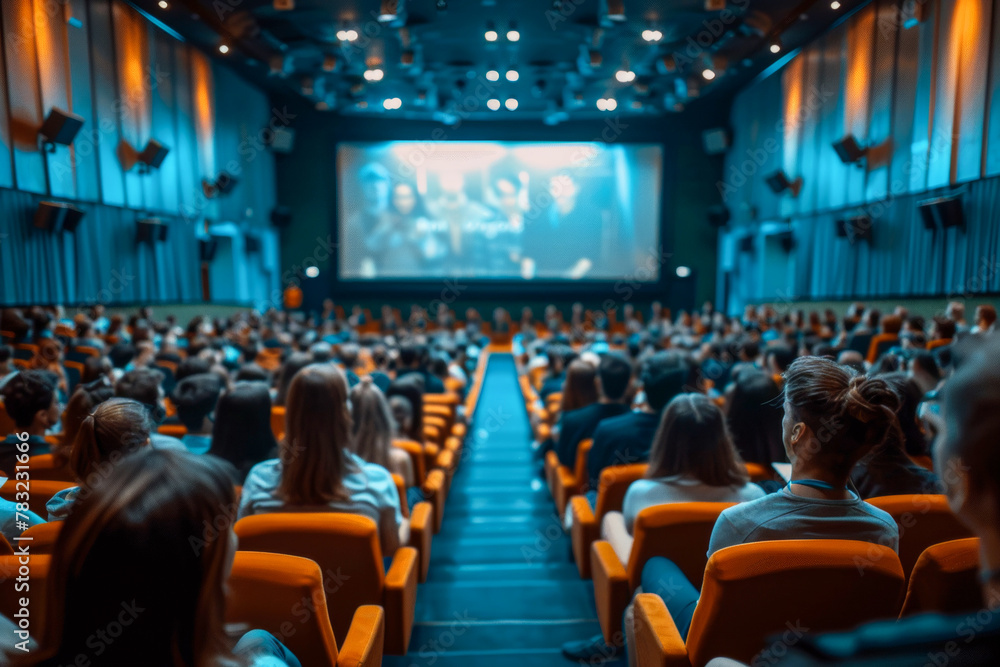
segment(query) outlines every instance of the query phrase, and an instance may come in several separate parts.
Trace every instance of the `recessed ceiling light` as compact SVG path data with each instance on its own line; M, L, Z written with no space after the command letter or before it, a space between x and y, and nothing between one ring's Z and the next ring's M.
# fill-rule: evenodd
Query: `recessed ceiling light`
M633 81L636 75L633 71L627 70L618 70L615 76L618 81L623 83L627 83Z
M519 31L515 30L509 30L507 33L507 40L511 42L515 42L519 41L520 37Z
M771 53L776 54L780 52L781 50L781 44L776 41L771 43L769 49Z
M495 111L500 108L501 104L499 99L494 98L487 101L487 106L490 110Z
M169 5L167 1L165 0L160 0L158 4L158 6L162 9L167 9Z
M834 0L831 4L831 9L835 10L839 10L841 6L840 2L836 0Z
M517 81L519 77L519 73L515 70L511 69L506 72L506 80L513 82Z
M711 69L705 69L702 73L703 78L710 81L716 78L716 73Z
M498 71L492 69L486 72L486 76L487 80L492 81L498 81L500 76Z
M662 32L658 30L649 29L642 31L641 35L644 40L648 42L659 42L662 38Z
M494 30L487 30L484 35L485 40L491 42L495 42L498 38L498 33Z
M510 98L505 101L505 106L508 110L513 111L517 109L518 103L517 99L513 98Z
M608 111L614 111L617 107L617 101L613 98L607 98L606 109Z

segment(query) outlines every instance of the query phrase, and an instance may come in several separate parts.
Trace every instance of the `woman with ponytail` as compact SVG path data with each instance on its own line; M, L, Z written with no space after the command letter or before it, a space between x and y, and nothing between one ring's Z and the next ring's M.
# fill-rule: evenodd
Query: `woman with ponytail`
M792 469L789 483L777 493L724 510L715 524L708 551L709 556L720 549L746 543L791 539L841 539L871 542L898 550L899 532L891 515L864 502L849 485L851 471L860 459L900 429L896 417L901 401L888 383L878 377L866 377L822 357L804 357L794 361L784 375L782 438ZM661 594L682 636L686 637L700 594L673 562L660 557L649 560L642 571L642 591ZM630 619L625 626L630 633L632 629Z
M374 383L370 376L365 376L350 391L350 401L352 408L352 451L360 458L366 462L384 467L391 473L399 475L404 481L407 489L415 484L412 463L409 455L403 450L392 446L393 430L393 417L388 403L383 393Z
M69 467L80 485L57 493L46 505L49 521L65 520L76 502L105 481L114 469L126 455L148 445L154 425L147 408L136 400L122 398L111 398L97 406L94 411L81 422L70 453Z

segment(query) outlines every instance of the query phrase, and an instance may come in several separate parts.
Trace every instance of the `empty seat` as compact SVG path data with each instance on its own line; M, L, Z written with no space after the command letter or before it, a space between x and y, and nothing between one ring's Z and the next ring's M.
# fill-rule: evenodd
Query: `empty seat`
M370 518L344 513L323 512L319 513L274 513L250 516L237 521L235 528L241 550L289 554L311 559L318 563L323 573L331 624L336 635L346 636L355 611L365 605L381 605L385 611L385 653L403 656L409 643L415 608L420 563L417 551L410 547L401 547L394 556L389 571L385 571L376 524Z
M949 614L981 609L984 603L979 577L980 559L979 538L967 538L933 545L927 548L918 559L911 573L906 596L900 617L922 613L933 612Z
M889 513L897 523L899 530L899 558L907 578L921 554L933 544L972 537L971 531L962 524L950 510L945 496L936 494L915 494L877 497L868 499L870 504Z
M634 540L628 563L622 565L610 543L600 540L593 543L591 549L591 566L598 617L606 642L620 644L622 615L635 590L639 587L644 566L649 559L660 555L674 562L694 586L700 586L707 561L707 551L712 531L720 513L735 503L700 503L678 503L648 507L639 512L633 528Z
M584 496L575 496L570 499L569 510L572 516L571 531L573 553L581 578L588 579L591 573L590 552L591 544L599 538L601 523L607 513L613 511L621 511L625 494L632 482L644 477L648 466L644 463L609 467L602 471L599 481L596 508L592 510L588 499Z
M770 636L784 634L790 644L807 631L811 633L846 630L869 621L894 616L904 588L903 570L892 548L845 540L787 540L743 544L722 549L713 554L705 569L701 597L694 612L686 641L682 639L661 597L653 594L639 594L634 608L635 651L639 667L679 665L699 667L720 656L751 664ZM856 565L856 559L865 557L872 545L879 552L877 561L862 572Z

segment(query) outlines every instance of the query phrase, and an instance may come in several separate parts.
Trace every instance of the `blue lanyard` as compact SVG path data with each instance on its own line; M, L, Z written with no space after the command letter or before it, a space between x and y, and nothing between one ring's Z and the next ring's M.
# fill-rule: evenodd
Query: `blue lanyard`
M842 491L847 489L844 487L839 488L827 483L819 480L807 479L800 480L789 481L786 487L790 488L792 484L802 485L822 490L835 491Z

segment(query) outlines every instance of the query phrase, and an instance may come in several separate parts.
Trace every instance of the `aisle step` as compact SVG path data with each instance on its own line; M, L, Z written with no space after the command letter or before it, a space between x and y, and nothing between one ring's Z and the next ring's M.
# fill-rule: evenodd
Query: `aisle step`
M552 562L550 563L501 563L479 564L469 563L454 565L445 565L433 566L429 573L428 581L435 583L475 581L492 581L498 578L517 580L569 581L574 582L580 581L576 564Z
M533 580L511 581L499 578L493 582L451 582L437 583L427 582L417 600L415 617L422 622L452 620L455 612L481 620L507 619L524 620L551 620L594 616L594 602L592 588L590 581L543 581Z

